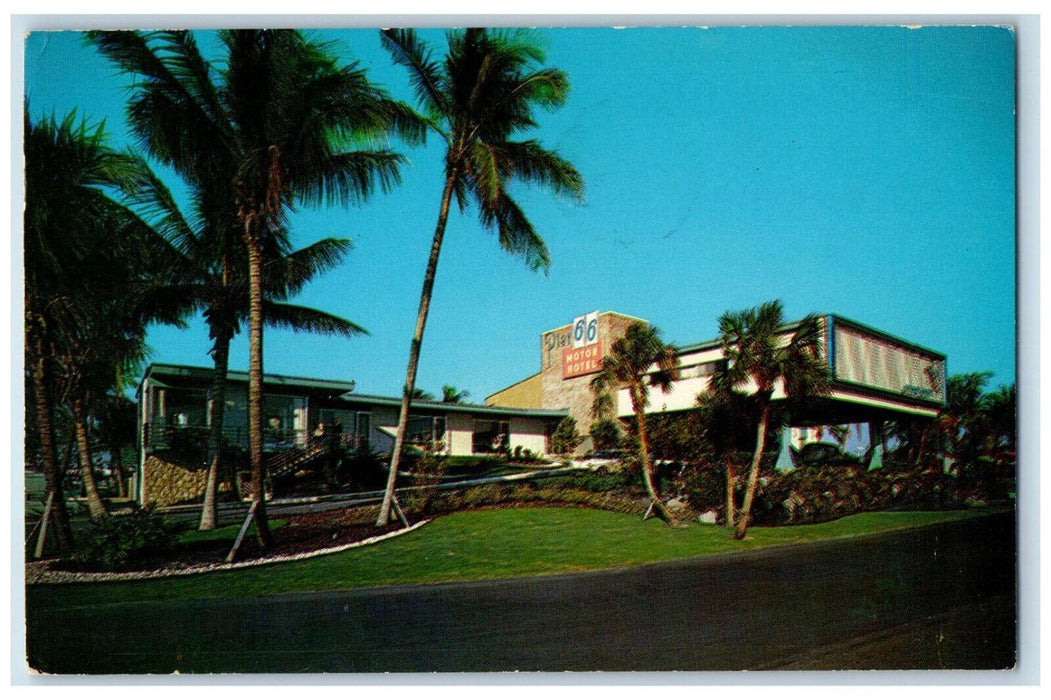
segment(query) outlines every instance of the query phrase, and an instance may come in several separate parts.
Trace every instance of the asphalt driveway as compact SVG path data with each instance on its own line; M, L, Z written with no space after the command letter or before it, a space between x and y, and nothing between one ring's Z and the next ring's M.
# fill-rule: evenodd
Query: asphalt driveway
M145 602L27 611L27 648L31 667L51 673L237 673L628 670L855 669L1000 669L1013 667L1016 656L1015 517L1005 514L881 535L582 574L454 584L390 587L245 599Z

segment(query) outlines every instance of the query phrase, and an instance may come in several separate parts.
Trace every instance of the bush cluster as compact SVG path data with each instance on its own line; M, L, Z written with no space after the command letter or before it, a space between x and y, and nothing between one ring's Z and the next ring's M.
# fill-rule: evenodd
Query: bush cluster
M112 516L92 521L89 529L78 537L74 553L74 560L88 568L112 569L152 555L164 553L174 547L177 539L178 526L147 507L122 516Z
M610 469L603 467L594 471L580 472L548 480L547 483L598 493L617 492L629 493L640 490L642 486L638 472L628 468Z
M683 491L692 507L702 512L713 509L721 510L725 507L726 491L726 474L724 468L705 464L693 466L684 470L683 475Z
M437 493L430 503L429 514L454 512L463 509L502 506L516 506L525 504L578 505L620 512L642 514L645 505L639 500L616 490L591 490L569 483L562 479L551 479L535 482L494 483Z
M773 525L823 522L859 512L882 510L934 510L960 508L988 502L993 494L988 489L969 483L954 476L936 472L919 472L915 470L895 470L886 468L870 471L861 466L824 466L803 468L788 473L771 476L759 485L753 512L754 522Z
M438 485L446 474L448 463L447 457L428 452L418 456L413 466L411 482L413 486L418 487L409 492L405 498L404 506L414 512L426 514L433 514L437 506Z

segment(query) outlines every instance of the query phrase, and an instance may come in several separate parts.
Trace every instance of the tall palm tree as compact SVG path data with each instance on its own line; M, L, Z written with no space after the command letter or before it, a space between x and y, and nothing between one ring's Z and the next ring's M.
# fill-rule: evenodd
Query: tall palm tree
M973 372L950 376L946 382L947 406L937 420L935 425L941 436L943 443L958 462L974 463L985 450L986 436L989 432L986 422L987 415L985 411L985 387L992 376L992 372Z
M645 410L649 400L649 386L667 391L677 377L678 360L676 346L664 343L657 328L643 322L634 322L627 329L624 336L614 341L603 359L602 370L593 378L591 385L595 398L593 412L599 415L609 404L612 391L621 386L627 387L635 417L638 452L645 488L658 515L668 524L677 525L679 521L666 507L658 492L655 481L655 469L651 458Z
M95 488L88 430L100 398L114 385L118 376L144 352L145 325L150 319L136 302L161 268L166 245L127 205L126 196L152 175L142 159L130 153L117 152L106 145L103 125L92 127L71 113L59 123L53 118L31 123L27 104L24 115L26 170L25 249L26 342L48 489L54 511L60 549L69 548L70 536L54 442L54 411L58 403L57 388L63 386L62 399L72 414L75 438L92 516L104 517L107 512Z
M524 259L533 270L546 270L550 262L547 247L507 189L515 180L550 187L557 193L582 198L583 182L574 166L535 140L512 140L537 126L534 108L555 109L563 104L570 88L566 75L558 69L541 67L545 55L529 32L474 29L447 32L448 52L440 62L432 58L430 49L409 29L384 30L381 41L395 63L408 69L415 96L432 129L445 143L445 177L410 350L398 424L386 489L376 525L383 526L389 522L395 482L402 452L430 302L449 212L454 195L462 212L473 201L484 229L496 230L501 248Z
M712 378L712 390L726 397L750 384L754 390L753 399L758 410L755 447L750 467L744 500L734 527L734 539L743 539L747 531L771 418L771 404L775 389L781 385L787 398L798 400L829 393L830 383L827 365L821 355L823 328L820 318L810 314L800 322L790 337L786 339L782 303L776 300L742 311L725 313L719 318L720 340L726 363L721 365Z
M333 45L316 42L294 30L225 30L217 34L226 60L219 71L202 57L192 33L183 30L153 33L94 32L92 38L103 53L138 79L127 111L133 128L148 154L173 167L183 178L206 193L225 214L229 235L240 235L245 251L248 298L249 367L248 412L254 519L259 542L265 549L272 542L265 509L262 401L265 250L283 231L286 212L296 204L347 203L364 201L377 187L388 191L398 180L398 168L404 157L388 149L369 147L395 129L411 139L423 135L411 112L372 86L357 65L340 66L332 55Z
M210 339L214 370L209 405L208 467L199 530L211 530L217 526L218 485L221 467L226 390L230 345L246 319L248 311L248 295L244 257L237 255L239 238L228 235L230 227L224 226L221 202L217 211L208 209L211 202L204 188L194 187L192 196L198 229L181 212L167 187L158 180L152 180L138 194L137 204L141 204L161 231L177 246L180 257L170 283L157 290L160 302L167 303L173 297L181 299L188 308L202 308ZM348 239L326 238L297 251L285 252L287 235L283 232L265 252L264 315L267 325L296 331L351 337L368 332L355 323L323 311L291 304L284 301L297 293L314 277L337 266L352 246Z

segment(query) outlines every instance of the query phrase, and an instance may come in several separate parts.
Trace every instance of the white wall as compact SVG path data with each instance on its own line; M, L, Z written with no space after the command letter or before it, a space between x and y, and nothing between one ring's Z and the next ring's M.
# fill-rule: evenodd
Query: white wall
M510 436L510 446L513 451L517 445L536 454L541 455L546 453L546 438L544 422L540 419L520 417L512 417L509 422Z
M473 419L471 415L460 413L450 413L446 415L447 453L451 455L471 455L473 451Z

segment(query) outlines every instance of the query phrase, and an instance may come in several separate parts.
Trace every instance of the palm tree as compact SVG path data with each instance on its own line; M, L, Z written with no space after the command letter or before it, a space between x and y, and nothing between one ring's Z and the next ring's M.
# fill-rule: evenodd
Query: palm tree
M994 451L1005 450L1010 453L1016 453L1017 437L1017 395L1016 386L1013 382L1010 386L1001 385L996 391L985 394L983 398L983 409L990 432L990 439Z
M602 369L590 383L595 396L593 411L598 416L609 404L612 391L622 385L627 388L635 417L638 452L645 487L655 510L664 521L672 525L678 525L678 519L667 509L659 495L655 482L655 471L650 452L645 410L648 403L650 385L666 392L677 377L678 360L676 346L663 343L658 328L636 321L628 327L624 336L614 341L603 359Z
M132 127L149 154L174 168L183 178L206 194L224 216L227 236L240 235L246 253L249 347L249 446L252 471L253 512L259 541L265 549L272 542L265 511L262 396L265 251L283 231L286 213L295 203L362 202L378 187L388 191L398 180L398 168L404 157L386 148L347 149L382 138L393 129L411 138L423 135L411 112L372 86L357 65L339 66L332 56L333 45L316 42L293 30L224 30L217 35L224 51L225 66L217 72L202 56L190 31L173 31L153 33L95 32L91 36L102 52L138 79L128 110Z
M839 446L841 451L845 453L847 442L851 434L851 429L849 424L831 425L828 430Z
M134 402L120 391L110 391L102 397L96 419L96 434L100 442L110 454L109 464L117 484L119 498L124 498L128 496L126 485L127 476L124 463L124 448L136 445L137 431L137 408Z
M820 317L810 314L797 325L791 336L787 340L781 301L775 300L744 311L724 313L719 320L720 340L726 362L718 368L712 380L712 389L725 397L750 384L754 386L753 399L757 408L756 442L749 472L745 496L734 527L734 539L743 539L747 531L771 418L771 404L775 389L780 385L789 399L804 400L808 397L827 394L831 387L827 366L821 355L823 328Z
M166 185L154 179L137 194L162 231L179 247L180 261L172 275L172 282L157 290L161 300L182 299L188 309L202 308L211 341L214 373L210 395L208 467L199 530L211 530L217 526L218 485L221 468L226 389L230 343L239 331L248 314L247 288L244 259L236 254L239 239L228 235L229 227L224 227L222 209L208 211L209 200L204 188L194 188L193 199L200 229L196 230L179 209ZM265 322L272 327L348 337L368 333L363 328L343 318L314 309L281 302L297 293L314 277L338 265L352 246L348 239L327 238L294 252L285 252L287 236L283 230L275 242L283 244L266 249L264 292Z
M411 29L384 30L381 41L395 63L407 68L416 97L430 126L445 142L445 178L409 354L398 425L386 490L376 525L383 527L389 522L396 477L404 444L410 407L436 271L453 196L463 211L471 201L477 206L482 227L497 232L500 246L513 255L522 257L533 270L546 270L550 262L546 245L507 190L516 181L539 184L580 199L584 183L573 165L534 140L512 140L518 135L537 127L534 108L554 109L564 104L570 84L562 70L542 67L544 54L528 31L499 31L476 28L447 32L448 52L441 62L434 60L429 49Z
M705 456L713 462L723 464L726 477L725 517L727 526L733 528L736 524L736 509L735 500L738 483L737 464L738 453L746 447L750 438L754 438L754 407L743 392L718 392L710 389L697 396L698 420L699 432Z
M992 376L992 372L973 372L950 376L946 382L947 406L936 421L936 426L946 446L957 461L973 464L986 449L986 437L989 432L986 422L985 401L985 387Z
M179 320L173 316L147 314L138 302L167 262L167 245L129 208L130 194L152 175L143 160L130 153L120 153L106 146L103 124L93 128L70 112L60 124L53 118L32 124L27 106L25 110L26 188L25 235L25 270L26 344L33 383L45 472L56 520L60 548L69 547L69 533L54 443L54 410L61 401L69 411L90 513L98 519L107 515L94 480L90 430L107 393L119 387L119 378L145 353L145 325L152 320Z
M441 401L444 403L449 403L458 404L463 402L470 396L470 392L466 390L458 390L454 385L443 385L442 390L442 396Z

